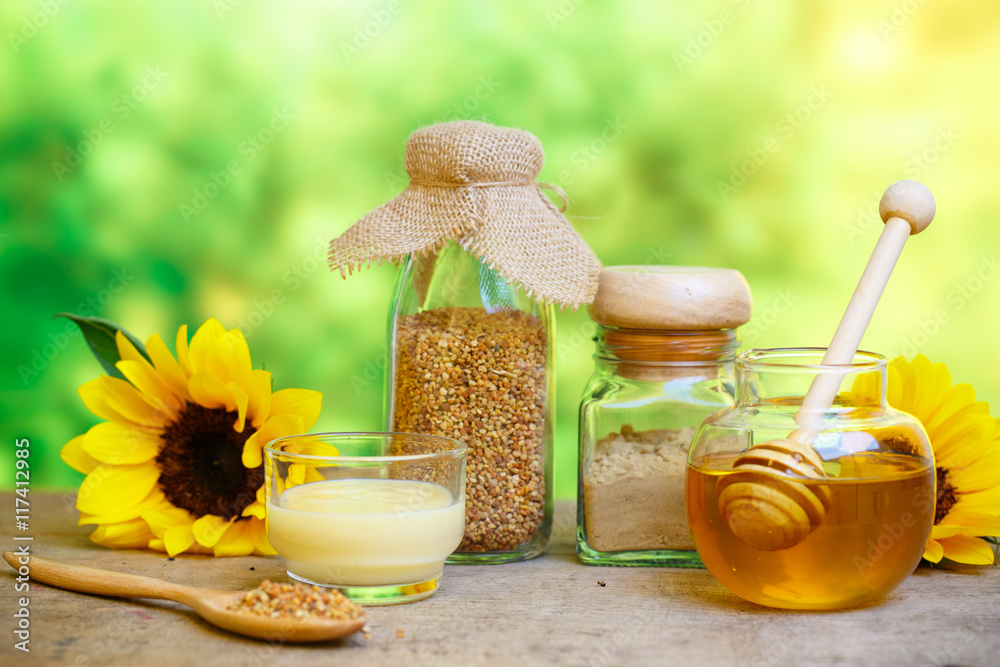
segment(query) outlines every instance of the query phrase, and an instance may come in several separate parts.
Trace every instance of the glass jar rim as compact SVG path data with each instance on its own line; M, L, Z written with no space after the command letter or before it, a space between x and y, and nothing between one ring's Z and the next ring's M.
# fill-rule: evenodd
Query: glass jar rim
M743 371L777 373L787 372L792 373L810 372L815 373L878 372L886 370L888 362L884 355L874 352L859 350L855 352L850 363L842 364L805 363L793 361L796 359L813 358L817 357L821 360L828 348L822 347L787 347L783 348L754 348L739 354L735 361L736 367Z
M464 456L467 452L467 445L458 440L445 436L398 432L379 432L362 431L358 432L326 432L293 434L273 439L264 445L264 453L288 459L296 459L312 461L321 461L326 460L338 462L357 463L411 462L453 456ZM327 442L334 442L366 437L385 437L388 436L400 436L422 440L441 441L453 444L452 448L436 452L403 455L371 456L338 456L293 453L280 449L280 443L297 439L322 439Z

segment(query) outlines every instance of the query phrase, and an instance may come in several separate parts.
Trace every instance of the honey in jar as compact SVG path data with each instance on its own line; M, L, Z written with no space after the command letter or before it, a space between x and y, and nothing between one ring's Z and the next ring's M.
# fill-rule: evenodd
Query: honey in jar
M935 516L935 470L929 442L918 421L885 405L885 358L860 351L851 365L825 368L818 362L823 350L753 350L737 357L737 405L707 418L694 439L688 461L685 492L688 521L698 553L707 569L733 593L758 604L787 609L832 609L868 604L897 587L918 565ZM815 476L760 468L764 489L744 482L736 491L750 497L745 504L760 511L733 513L722 491L748 479L745 458L753 445L787 438L796 428L795 415L812 380L819 373L834 373L841 382L837 400L820 418L824 428L810 437L807 446L820 467ZM822 500L808 509L809 519L794 538L747 539L756 535L767 535L772 525L776 533L788 528L772 515L807 513L797 506L806 497ZM753 531L745 530L739 521L757 521ZM785 497L779 492L786 487L794 490Z
M919 563L934 517L934 469L925 462L905 455L876 453L851 456L851 466L864 469L865 477L833 477L828 480L802 480L805 485L824 484L830 492L830 506L821 525L801 542L787 549L764 551L748 545L731 532L719 509L717 485L726 475L732 475L732 455L703 457L689 464L686 500L689 510L690 526L703 563L731 591L744 598L768 606L797 609L824 609L865 604L899 585ZM849 467L837 460L829 468Z

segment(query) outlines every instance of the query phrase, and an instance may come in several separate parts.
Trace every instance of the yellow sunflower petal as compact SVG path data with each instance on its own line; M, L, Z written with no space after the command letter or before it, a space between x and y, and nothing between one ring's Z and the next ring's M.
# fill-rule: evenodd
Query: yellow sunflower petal
M196 520L192 525L192 531L198 543L206 547L213 547L221 538L233 520L227 520L221 517L214 515L204 515Z
M234 430L239 433L243 432L246 420L249 396L239 385L231 381L226 383L226 387L229 392L238 414L234 426Z
M100 377L85 383L78 388L78 392L85 406L90 412L99 417L108 421L127 422L128 420L119 412L112 407L106 399L104 385Z
M934 563L940 562L944 554L944 548L939 542L933 539L929 539L925 547L925 550L923 554L923 558Z
M241 385L246 384L249 378L251 370L251 360L249 350L244 336L237 328L227 332L212 343L205 364L205 368L213 373L224 382L234 382Z
M94 515L100 515L119 511L140 504L150 493L158 480L159 470L153 465L114 466L101 464L87 475L78 491L77 507L83 512Z
M205 369L209 358L209 352L216 341L227 333L224 328L215 318L210 318L197 330L191 340L189 348L189 360L192 374Z
M940 461L943 461L966 445L974 443L988 443L992 438L995 428L992 418L987 414L976 414L962 410L964 414L963 419L953 419L942 425L938 430L933 440L934 451ZM963 462L959 465L968 465L968 462Z
M141 516L149 525L152 531L157 537L162 538L169 529L179 526L190 526L195 519L187 510L175 506L166 501L156 506L143 511Z
M251 425L255 428L259 428L270 415L272 384L271 373L263 370L252 370L247 385L249 398L247 414L251 421Z
M177 361L184 374L189 377L194 373L191 364L187 328L186 324L179 327L175 340L175 347L177 354Z
M232 410L235 406L231 394L222 381L211 372L202 370L194 373L189 381L189 390L193 400L205 408L220 408L224 407L228 410Z
M119 549L136 548L146 548L150 540L155 538L147 525L141 518L119 523L101 525L91 534L90 539L96 543L106 547Z
M164 493L155 486L145 499L134 505L121 508L109 510L103 514L93 514L82 512L77 525L98 524L112 524L142 518L145 511L160 504L164 501Z
M162 426L173 417L148 399L130 383L124 380L105 375L83 385L78 390L89 410L88 398L95 397L121 417L110 418L94 412L100 416L113 421L126 421L145 426Z
M222 557L245 556L253 553L254 547L251 534L250 519L232 523L218 541L213 546L213 552L216 557Z
M271 404L271 416L292 414L301 416L304 430L311 428L315 423L320 413L322 402L322 394L316 391L301 389L284 389L273 393Z
M997 508L1000 507L1000 487L986 492L982 492L966 494L961 497L952 509L959 511L968 511L982 513L992 516L996 516Z
M255 501L249 504L242 512L242 516L245 517L251 516L259 519L263 519L265 515L265 509L263 504Z
M287 473L285 482L288 488L303 484L321 481L325 479L322 474L318 472L314 466L305 464L295 463L289 466Z
M258 467L263 463L262 444L260 437L260 430L253 434L245 441L241 457L244 467L251 469Z
M980 491L985 491L1000 487L1000 449L981 456L971 465L962 469L951 469L955 485L962 490L963 494L974 493Z
M961 534L969 536L1000 536L1000 517L980 512L965 511L953 509L944 518L941 525L954 525L961 528Z
M924 417L920 420L927 424L940 409L951 388L951 380L949 371L944 363L932 364L924 355L919 355L915 361L917 377L921 378L915 400L917 405L916 410Z
M928 421L924 424L928 434L935 433L937 428L953 417L962 409L975 402L975 392L971 385L964 384L951 387L945 394L941 404Z
M295 463L289 466L287 472L285 480L286 489L305 483L306 473L306 465Z
M880 373L865 373L859 375L855 380L851 392L854 404L861 405L868 405L880 403L882 399L882 377Z
M262 555L276 555L277 553L270 544L267 536L265 522L258 520L250 520L250 528L251 540L254 546L254 553Z
M172 557L184 552L195 543L195 539L192 527L189 523L188 525L175 526L167 530L163 536L163 540L168 556Z
M162 552L165 552L166 550L163 539L158 538L154 538L149 541L148 546L149 549Z
M909 412L912 406L912 394L910 390L914 383L913 374L908 361L902 357L897 357L891 361L888 368L889 374L887 385L887 399L889 404L897 409ZM918 420L920 416L914 415Z
M288 452L319 456L339 456L340 452L336 446L317 437L297 438L297 446L294 447L290 445L286 448Z
M115 332L115 343L121 360L146 361L142 355L129 339L125 336L121 330Z
M146 342L146 350L149 355L154 367L162 379L180 399L185 400L190 398L187 385L188 377L183 371L178 363L171 354L158 334L153 334Z
M944 557L959 563L982 565L992 564L994 560L994 553L992 547L985 540L965 535L958 535L940 540L944 551Z
M958 525L943 524L937 524L932 527L930 537L934 539L939 540L957 535L962 532L962 527Z
M154 433L133 424L124 424L113 422L104 422L93 426L83 437L82 447L83 451L98 462L116 465L124 465L144 463L151 460L157 455L160 445L159 439Z
M957 483L958 476L979 469L979 462L982 457L985 441L972 439L957 439L950 442L948 447L938 446L937 442L931 441L935 452L935 463L938 468L943 468L955 474L951 479L953 484Z
M174 418L180 406L180 402L173 390L160 376L152 366L144 361L121 360L114 365L130 383L149 399L155 399L155 403L158 408L169 410Z
M60 452L60 456L65 463L75 470L85 474L89 473L99 465L99 462L91 456L83 449L82 444L85 437L83 434L72 439L66 443Z
M909 412L924 423L929 415L929 408L934 407L928 405L928 397L932 392L931 382L932 366L928 358L923 355L919 355L910 362L909 370L913 375L914 381L908 392Z
M288 435L300 433L304 430L304 426L302 416L285 414L272 417L265 422L261 428L248 439L244 445L242 457L243 465L248 468L255 468L262 464L262 449L265 444L274 439Z

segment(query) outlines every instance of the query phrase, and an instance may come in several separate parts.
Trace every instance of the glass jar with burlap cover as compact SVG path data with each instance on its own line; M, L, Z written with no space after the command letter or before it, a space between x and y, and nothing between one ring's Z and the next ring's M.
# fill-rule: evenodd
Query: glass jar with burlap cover
M407 141L405 166L411 182L399 196L371 212L330 243L329 264L344 275L374 262L401 262L390 314L388 341L390 365L386 378L387 430L451 436L468 445L465 537L449 562L507 562L541 555L551 532L554 406L553 349L553 305L576 307L593 301L601 263L543 191L537 179L545 158L540 141L530 132L473 121L454 121L417 130Z

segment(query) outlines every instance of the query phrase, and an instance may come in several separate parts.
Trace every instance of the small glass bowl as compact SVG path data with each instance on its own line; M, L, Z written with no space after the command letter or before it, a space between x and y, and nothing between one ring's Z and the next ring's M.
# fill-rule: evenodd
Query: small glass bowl
M445 560L461 543L465 522L465 444L446 437L397 433L324 433L288 436L271 441L264 447L266 524L269 542L285 560L288 576L305 583L337 588L356 603L372 605L398 604L428 597L437 589Z

